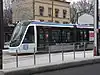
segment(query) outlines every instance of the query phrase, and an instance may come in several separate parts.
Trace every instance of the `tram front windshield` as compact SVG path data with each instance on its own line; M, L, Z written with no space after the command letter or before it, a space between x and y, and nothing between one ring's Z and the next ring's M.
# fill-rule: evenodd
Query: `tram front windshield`
M18 23L13 33L10 43L10 47L16 47L20 45L22 39L27 26L29 23L30 22L21 22L19 23Z

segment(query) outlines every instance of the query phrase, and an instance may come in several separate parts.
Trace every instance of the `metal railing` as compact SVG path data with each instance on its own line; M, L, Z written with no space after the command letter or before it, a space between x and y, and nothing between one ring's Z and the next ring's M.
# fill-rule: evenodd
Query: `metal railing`
M75 43L67 43L67 44L64 44L62 43L62 44L57 44L57 45L54 45L54 47L52 45L48 45L44 47L48 50L46 50L47 52L46 54L48 54L48 60L49 60L48 63L52 63L52 55L53 53L57 52L57 49L61 48L61 50L58 50L60 54L61 57L61 61L65 61L65 53L68 53L68 52L73 52L73 59L75 60L76 59L76 52L78 52L78 51L80 52L81 51L83 52L84 55L83 57L86 58L86 51L90 49L90 50L93 50L93 46L92 45L93 45L93 42L75 42ZM35 48L34 48L34 53L33 53L33 61L34 61L34 65L37 65L37 62L36 59L38 58L36 56L37 56L36 52L35 52ZM19 67L19 56L18 55L19 53L18 53L18 50L16 50L16 67ZM54 49L54 47L56 46L56 48L55 48L56 50L51 50ZM68 50L67 48L69 48ZM56 49L56 48L58 48ZM31 63L31 62L30 63Z

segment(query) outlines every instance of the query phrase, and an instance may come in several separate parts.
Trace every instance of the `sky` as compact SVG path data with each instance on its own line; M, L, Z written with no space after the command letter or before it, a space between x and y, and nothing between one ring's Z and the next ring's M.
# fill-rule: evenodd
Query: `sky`
M75 2L79 1L81 0L65 0L72 3ZM90 1L92 0L88 0ZM100 0L99 1L100 3Z
M82 0L65 0L72 3L75 2L80 1ZM100 0L99 1L99 9L100 7ZM86 1L90 1L92 0L88 0Z

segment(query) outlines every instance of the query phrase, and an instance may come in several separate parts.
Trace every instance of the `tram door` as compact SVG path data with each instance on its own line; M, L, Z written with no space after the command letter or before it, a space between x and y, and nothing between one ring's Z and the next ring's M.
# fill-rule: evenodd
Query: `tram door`
M21 45L23 51L28 52L34 52L35 45L35 41L34 30L34 26L30 26L27 31L23 41L22 43L22 47Z
M48 28L41 27L37 27L37 50L42 52L43 51L48 51L48 35L49 37L48 32Z

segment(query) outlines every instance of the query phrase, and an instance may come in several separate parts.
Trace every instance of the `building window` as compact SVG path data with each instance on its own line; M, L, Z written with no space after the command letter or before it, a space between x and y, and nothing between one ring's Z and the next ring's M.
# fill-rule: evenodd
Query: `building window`
M48 8L48 16L51 17L52 15L52 8Z
M59 21L55 21L55 23L59 23Z
M63 24L68 24L68 22L63 22Z
M65 10L63 10L63 18L66 18L67 11Z
M45 20L40 19L40 22L43 22Z
M43 6L39 6L40 17L41 16L43 16L44 11L44 7Z
M55 17L59 17L59 9L55 9Z

